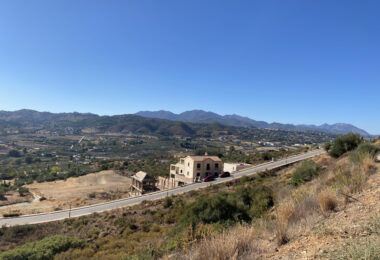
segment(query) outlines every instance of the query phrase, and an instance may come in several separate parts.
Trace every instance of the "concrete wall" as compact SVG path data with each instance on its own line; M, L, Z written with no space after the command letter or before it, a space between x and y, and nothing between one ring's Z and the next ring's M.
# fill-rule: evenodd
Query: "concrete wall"
M223 169L225 172L229 172L231 173L242 170L243 169L249 166L249 164L239 163L224 163Z

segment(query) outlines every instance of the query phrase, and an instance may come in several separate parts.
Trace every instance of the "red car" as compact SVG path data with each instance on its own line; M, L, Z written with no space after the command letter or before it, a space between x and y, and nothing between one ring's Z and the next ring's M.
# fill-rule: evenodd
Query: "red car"
M206 176L208 177L204 177L202 180L203 182L207 182L212 181L214 180L214 176Z
M228 172L223 172L219 174L219 177L224 178L225 177L229 177L230 175L230 173Z

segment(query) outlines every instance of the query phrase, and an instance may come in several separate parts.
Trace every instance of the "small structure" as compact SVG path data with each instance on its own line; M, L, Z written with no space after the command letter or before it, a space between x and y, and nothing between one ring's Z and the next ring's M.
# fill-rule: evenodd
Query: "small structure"
M171 189L175 187L175 183L174 179L167 177L165 177L159 176L158 179L156 186L158 189L162 190Z
M156 180L145 172L141 171L140 171L131 177L132 181L131 190L131 195L141 195L145 193L154 191L156 190L155 183L156 185Z
M224 163L224 171L227 172L233 173L234 172L239 171L250 166L250 164L242 163Z

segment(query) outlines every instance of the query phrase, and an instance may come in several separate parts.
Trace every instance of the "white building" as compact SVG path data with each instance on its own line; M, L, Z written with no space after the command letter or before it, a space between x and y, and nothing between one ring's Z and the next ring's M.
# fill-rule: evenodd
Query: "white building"
M242 163L224 163L224 171L227 172L233 173L234 172L239 171L250 166L250 164Z
M170 175L171 183L174 179L175 187L193 183L199 181L203 178L211 175L216 176L222 172L222 168L223 164L220 158L216 156L209 156L188 156L184 158L180 158L180 161L176 164L170 164Z

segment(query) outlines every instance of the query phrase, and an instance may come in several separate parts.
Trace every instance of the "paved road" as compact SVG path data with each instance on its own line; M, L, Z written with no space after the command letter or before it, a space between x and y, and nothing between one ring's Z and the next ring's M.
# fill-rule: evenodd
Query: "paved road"
M197 183L174 189L147 194L142 196L118 200L83 207L75 208L68 210L64 210L47 213L28 215L10 218L0 218L0 226L6 225L10 226L28 224L32 224L48 222L65 219L71 217L77 217L91 214L97 212L101 212L118 208L129 206L140 203L145 200L154 200L163 198L169 195L175 195L206 187L211 185L228 181L245 176L254 174L269 169L280 167L324 153L324 150L315 150L313 151L284 159L256 166L240 171L227 178L219 178L214 181Z

